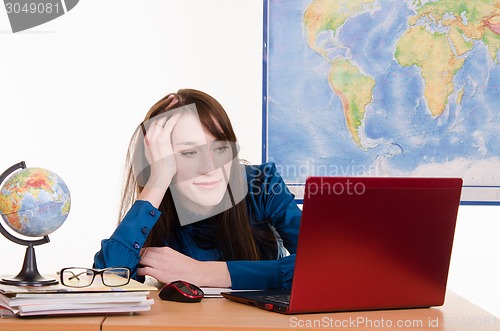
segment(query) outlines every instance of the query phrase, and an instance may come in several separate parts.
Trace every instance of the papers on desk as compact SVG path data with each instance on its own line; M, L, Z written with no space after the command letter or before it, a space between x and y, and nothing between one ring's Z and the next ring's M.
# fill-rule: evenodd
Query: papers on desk
M60 285L29 287L24 287L0 284L0 317L21 316L95 314L118 314L131 313L150 310L154 300L148 297L151 290L156 290L156 288L143 284L131 279L129 284L119 287L107 287L97 283L85 288L71 288Z
M222 297L221 292L227 292L232 290L229 288L208 287L201 287L201 288L204 293L204 297L206 298L213 297Z
M204 297L208 297L209 298L213 297L216 298L220 298L222 297L221 292L230 292L234 291L233 289L229 288L209 287L201 287L201 288L204 293ZM244 290L247 291L252 291L250 290ZM237 290L240 291L242 290Z

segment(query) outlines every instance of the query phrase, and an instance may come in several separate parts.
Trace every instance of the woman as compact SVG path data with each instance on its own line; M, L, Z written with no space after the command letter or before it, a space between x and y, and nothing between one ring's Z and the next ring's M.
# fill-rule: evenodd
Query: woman
M116 266L128 266L135 278L150 276L165 284L179 279L201 286L241 289L290 289L293 273L301 212L272 163L253 166L240 164L237 154L236 137L228 117L222 106L212 97L198 90L184 89L164 97L152 107L131 142L127 160L127 175L124 191L119 225L110 238L102 241L101 249L94 257L94 267L101 268Z

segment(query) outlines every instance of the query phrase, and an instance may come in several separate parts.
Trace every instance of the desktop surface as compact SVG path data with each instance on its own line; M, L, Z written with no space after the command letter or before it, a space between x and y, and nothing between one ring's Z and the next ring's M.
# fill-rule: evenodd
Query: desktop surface
M61 317L31 317L21 318L17 317L11 318L0 318L0 330L4 331L68 331L72 330L85 331L100 331L106 316L95 315L97 316L85 316L73 317L69 316Z
M131 315L62 317L0 318L0 330L17 331L66 331L71 330L86 331L139 330L143 331L166 330L282 330L290 329L317 330L400 330L439 331L443 330L462 331L500 331L500 319L492 315L452 292L448 292L444 306L430 308L350 312L319 314L281 315L219 298L205 298L199 303L184 303L160 301L155 290L150 296L156 300L150 311Z
M446 330L472 330L470 331L493 330L500 331L500 320L452 292L448 292L444 306L430 308L330 313L292 315L281 315L220 298L205 298L199 303L182 303L163 301L158 300L154 293L155 302L151 311L138 313L133 316L110 316L105 319L102 327L102 331L121 330L142 330L146 331L159 330L281 330L289 329L346 330ZM404 323L399 328L397 323Z

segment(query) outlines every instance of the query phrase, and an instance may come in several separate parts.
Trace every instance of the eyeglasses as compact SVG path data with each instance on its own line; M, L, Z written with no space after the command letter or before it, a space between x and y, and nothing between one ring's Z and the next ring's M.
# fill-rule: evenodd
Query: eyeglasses
M125 267L116 267L101 269L94 269L75 267L67 267L69 268L64 268L59 272L61 285L78 288L83 287L87 287L94 283L96 275L101 275L100 280L103 285L110 287L117 287L127 285L130 281L130 269Z

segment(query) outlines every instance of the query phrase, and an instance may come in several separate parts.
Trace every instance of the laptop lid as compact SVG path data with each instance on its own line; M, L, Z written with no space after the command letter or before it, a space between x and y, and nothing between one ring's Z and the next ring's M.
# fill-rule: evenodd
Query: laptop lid
M423 307L443 305L456 220L460 199L462 180L458 178L416 178L310 177L306 180L303 209L292 289L288 313L298 313Z

